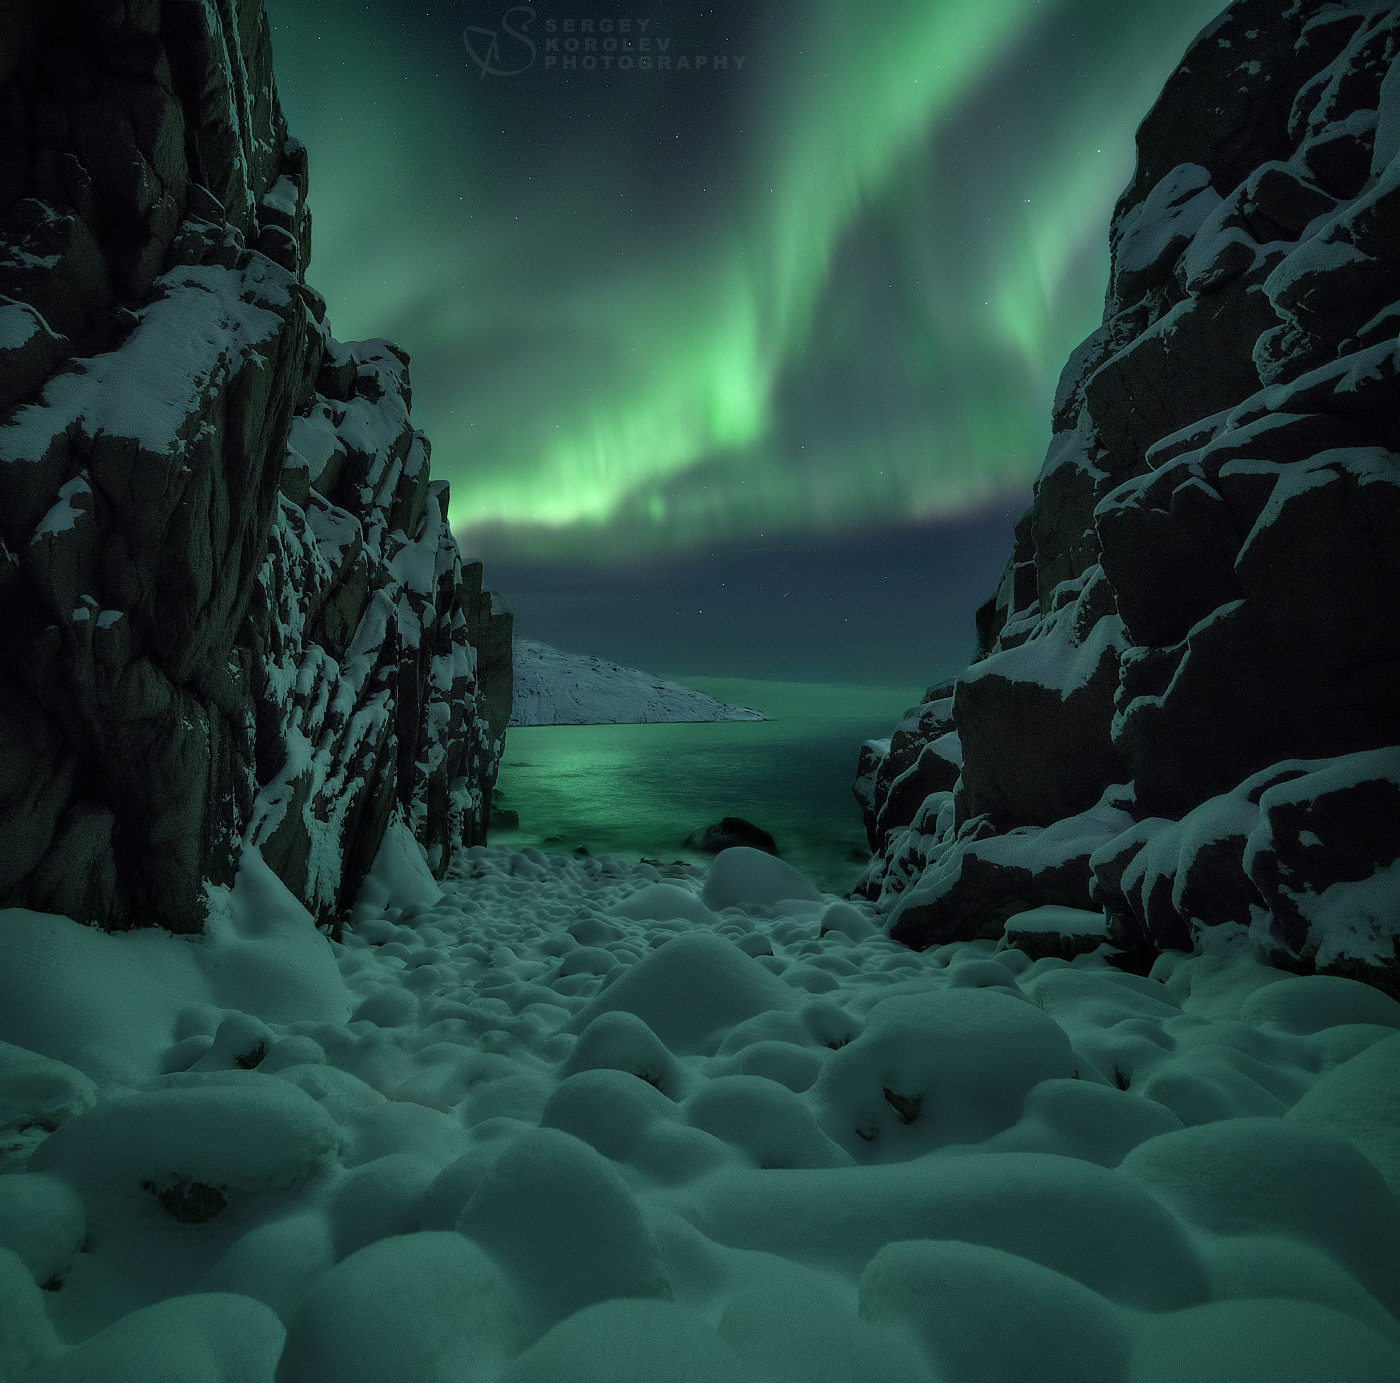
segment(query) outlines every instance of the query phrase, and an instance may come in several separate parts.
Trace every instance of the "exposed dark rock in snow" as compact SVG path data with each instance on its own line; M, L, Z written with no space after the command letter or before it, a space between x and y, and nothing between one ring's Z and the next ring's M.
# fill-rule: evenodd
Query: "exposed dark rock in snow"
M513 657L513 707L509 724L522 726L694 722L767 719L759 710L731 705L685 685L638 670L622 667L594 656L565 652L534 640L515 639Z
M685 842L686 847L710 854L717 854L721 851L736 846L745 846L774 855L778 853L775 840L770 833L742 818L725 816L721 821L694 832Z
M1112 273L1103 324L1069 359L1055 401L1055 434L998 590L978 614L979 657L952 688L937 689L891 738L862 748L855 788L875 856L860 889L890 910L894 934L916 945L999 931L1008 914L1043 903L1106 908L1123 939L1185 949L1202 925L1246 924L1279 964L1358 976L1400 992L1400 794L1393 748L1400 739L1400 379L1400 5L1239 0L1201 33L1138 133L1138 168L1112 219Z
M0 681L0 900L112 927L153 924L184 932L202 928L206 885L230 881L243 843L252 843L321 921L333 919L352 899L393 813L401 813L440 874L458 842L481 840L510 700L509 616L482 590L480 565L463 566L447 523L447 486L431 481L426 440L411 427L406 357L385 341L343 345L330 338L324 303L302 278L310 247L306 153L285 129L273 81L268 22L260 0L74 3L8 10L0 36L0 612L6 632Z

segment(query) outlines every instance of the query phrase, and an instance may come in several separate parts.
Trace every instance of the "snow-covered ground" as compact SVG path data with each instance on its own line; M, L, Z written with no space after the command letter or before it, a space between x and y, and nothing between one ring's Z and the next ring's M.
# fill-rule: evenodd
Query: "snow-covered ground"
M41 1383L895 1383L1392 1383L1400 1374L1400 1003L1350 980L1294 977L1258 964L1246 938L1218 929L1207 954L1163 957L1149 979L1106 968L1100 951L1066 963L972 942L914 954L878 934L866 909L820 894L783 862L744 849L722 853L708 871L477 848L441 890L396 824L340 945L328 942L254 854L199 940L148 931L110 936L38 913L0 912L0 1088L0 1378Z
M514 690L511 726L701 722L767 719L754 708L733 706L687 686L634 669L625 668L593 656L565 652L539 642L517 637L514 642L513 661Z

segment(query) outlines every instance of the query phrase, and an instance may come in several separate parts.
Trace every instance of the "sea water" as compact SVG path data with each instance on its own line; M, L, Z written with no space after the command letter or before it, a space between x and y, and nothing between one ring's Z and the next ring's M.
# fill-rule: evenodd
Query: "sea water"
M866 738L887 738L905 711L919 702L923 689L685 677L685 683L728 702L755 707L771 718L765 722L523 727L509 729L498 784L497 804L520 814L519 830L492 832L491 840L567 853L581 846L591 853L704 863L706 857L683 847L688 835L727 816L740 816L773 834L780 854L829 892L846 893L859 877L868 848L859 809L852 794L859 747Z

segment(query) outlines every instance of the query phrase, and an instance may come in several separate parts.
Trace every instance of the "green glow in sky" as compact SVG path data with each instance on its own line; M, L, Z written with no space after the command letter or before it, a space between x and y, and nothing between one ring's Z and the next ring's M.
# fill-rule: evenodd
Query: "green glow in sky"
M675 4L637 9L677 52L727 52L730 71L570 75L537 67L514 78L482 77L458 39L463 22L491 22L492 4L341 7L330 0L272 0L279 78L292 127L311 149L315 250L310 278L327 297L337 334L396 338L413 354L416 418L433 439L435 472L452 480L454 527L492 533L520 552L616 557L754 531L836 529L961 511L1034 477L1048 436L1048 405L1062 361L1102 312L1108 215L1132 168L1132 131L1187 43L1218 5L1168 0L887 0L878 7L827 0L702 26ZM549 14L575 11L540 3L536 37Z

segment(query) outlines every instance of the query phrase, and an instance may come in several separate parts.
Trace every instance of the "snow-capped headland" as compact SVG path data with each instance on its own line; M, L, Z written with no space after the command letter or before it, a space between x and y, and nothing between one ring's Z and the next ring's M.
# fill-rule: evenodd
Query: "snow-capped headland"
M622 667L597 657L566 652L537 641L517 638L514 643L514 696L510 726L629 724L765 720L763 713L752 708L733 706L703 692L640 670Z

